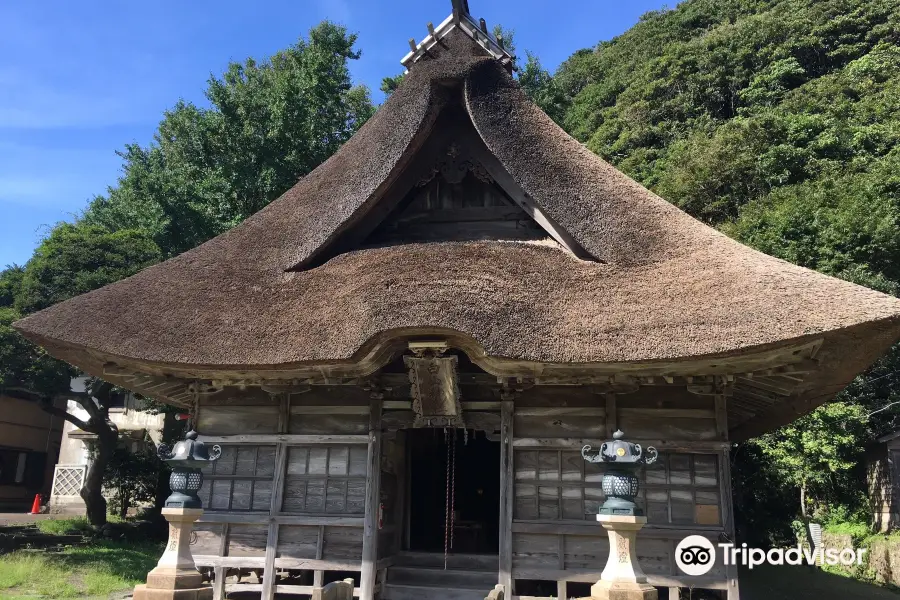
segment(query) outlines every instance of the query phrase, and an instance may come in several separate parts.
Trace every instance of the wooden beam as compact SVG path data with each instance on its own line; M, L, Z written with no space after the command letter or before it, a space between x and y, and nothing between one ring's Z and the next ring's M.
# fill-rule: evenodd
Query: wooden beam
M274 600L275 590L275 581L277 577L275 566L279 525L274 522L269 524L268 529L263 576L263 586L261 596L261 600Z
M715 407L714 414L716 422L716 428L718 436L721 439L726 440L728 436L728 420L726 398L725 394L718 394L714 396Z
M681 441L638 439L629 438L629 441L639 443L643 446L653 446L662 451L666 450L705 453L716 453L729 444L724 441ZM586 445L597 445L598 439L572 438L518 438L513 441L514 448L539 448L580 449Z
M596 583L600 578L602 570L570 570L562 571L551 569L527 568L514 570L515 579L524 579L550 581L560 581L588 583ZM656 587L684 587L697 589L728 590L728 584L723 578L711 577L693 577L685 576L681 577L647 573L648 583ZM513 594L512 598L522 598Z
M607 435L610 439L618 428L618 411L616 394L612 393L607 393L605 396L606 406L605 411L606 415L606 429Z
M223 567L216 567L214 570L213 600L225 600L225 580L227 575L227 569Z
M363 527L364 519L360 517L318 516L288 515L277 515L273 516L266 513L242 513L213 511L215 512L205 512L197 522L204 523L265 524L276 522L281 525L295 525L318 526L322 525L352 527Z
M513 425L514 405L512 400L503 400L501 404L501 434L499 532L499 569L498 584L504 587L506 598L510 597L513 592L512 567L512 527L514 500L514 455L513 448L514 434Z
M734 542L735 538L735 524L733 506L733 497L731 477L730 448L725 447L719 457L719 471L721 494L721 505L723 509L722 520L726 532ZM737 568L734 564L726 565L726 575L728 580L727 595L728 600L739 600L739 582Z
M379 393L374 393L370 405L370 418L366 492L362 558L360 582L360 594L361 600L374 600L377 569L377 547L378 535L377 522L380 498L381 460L382 434L381 420L382 408L381 404L383 396Z
M279 524L272 518L268 525L265 557L263 586L261 600L274 600L274 593L276 575L275 568L279 530ZM274 515L281 511L285 474L288 450L284 444L280 444L276 446L275 459L275 466L269 514ZM285 395L281 401L282 415L279 421L286 430L287 422L285 415L289 401Z
M355 435L312 435L290 434L249 434L239 435L215 436L200 436L200 439L206 443L222 443L265 444L277 444L281 443L290 444L364 444L369 441L369 436L361 434Z
M275 558L275 569L340 571L357 572L361 569L359 561L343 560L324 560L293 558ZM228 556L224 557L209 555L198 555L194 557L197 567L218 567L252 569L261 569L265 567L265 557L259 556L250 557L236 556Z

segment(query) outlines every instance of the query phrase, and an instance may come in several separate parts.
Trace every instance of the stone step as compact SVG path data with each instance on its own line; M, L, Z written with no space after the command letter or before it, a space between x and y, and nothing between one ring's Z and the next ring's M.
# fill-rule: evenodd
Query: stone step
M383 599L388 600L484 600L490 591L492 587L481 590L457 588L449 588L406 585L396 585L388 583L383 587Z
M465 554L449 554L446 568L456 570L479 571L497 573L499 569L499 555ZM444 568L444 557L443 553L419 552L401 552L395 556L394 566L411 567Z
M393 566L388 568L387 577L388 584L450 588L475 589L480 591L491 590L497 583L498 575L497 571L458 570L428 567Z

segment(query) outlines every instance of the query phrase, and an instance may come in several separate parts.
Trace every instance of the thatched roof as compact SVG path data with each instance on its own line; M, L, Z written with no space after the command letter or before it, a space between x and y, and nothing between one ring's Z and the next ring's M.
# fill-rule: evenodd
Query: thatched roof
M107 360L242 369L353 360L369 340L402 329L452 330L472 339L490 356L549 363L616 363L689 361L711 356L727 357L821 337L823 372L808 395L834 394L900 336L900 300L787 263L743 246L688 216L585 149L531 103L500 63L462 34L449 36L414 65L400 88L341 150L270 205L228 233L128 279L62 303L17 322L20 332L91 371L100 355ZM582 260L556 245L498 241L405 245L343 253L315 267L344 232L364 221L426 140L439 113L452 102L461 103L485 145L537 207L595 260ZM79 359L79 350L90 350L94 358Z

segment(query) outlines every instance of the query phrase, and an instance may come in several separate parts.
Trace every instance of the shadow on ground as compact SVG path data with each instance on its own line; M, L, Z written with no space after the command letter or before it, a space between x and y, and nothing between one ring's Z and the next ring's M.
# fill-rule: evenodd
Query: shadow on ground
M740 573L740 584L741 600L849 600L853 599L876 600L900 600L900 594L885 588L808 567L780 566L760 566L752 570L742 569Z

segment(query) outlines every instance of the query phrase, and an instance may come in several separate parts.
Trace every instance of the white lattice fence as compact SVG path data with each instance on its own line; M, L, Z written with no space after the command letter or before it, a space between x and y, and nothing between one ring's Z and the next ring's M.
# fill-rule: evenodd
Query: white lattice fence
M55 468L52 496L79 496L80 489L83 487L86 471L86 466L82 465L57 465Z

